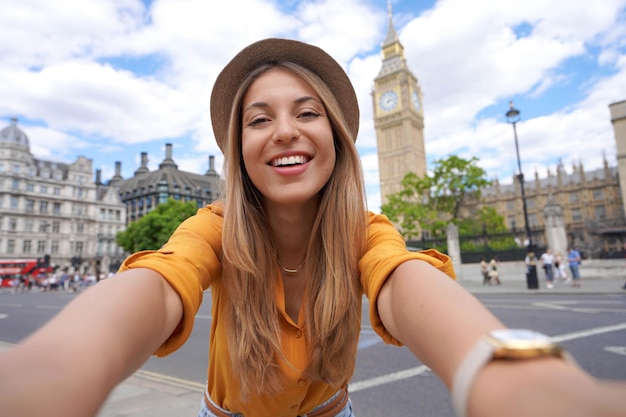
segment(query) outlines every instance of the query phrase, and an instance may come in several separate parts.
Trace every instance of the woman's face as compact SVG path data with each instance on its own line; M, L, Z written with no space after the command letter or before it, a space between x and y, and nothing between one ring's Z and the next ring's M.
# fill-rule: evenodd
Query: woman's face
M332 129L323 104L313 89L303 80L291 72L281 69L271 69L253 82L243 98L242 107L242 152L244 164L250 179L264 197L265 204L276 204L281 205L300 204L315 200L317 194L327 182L335 166L335 154Z

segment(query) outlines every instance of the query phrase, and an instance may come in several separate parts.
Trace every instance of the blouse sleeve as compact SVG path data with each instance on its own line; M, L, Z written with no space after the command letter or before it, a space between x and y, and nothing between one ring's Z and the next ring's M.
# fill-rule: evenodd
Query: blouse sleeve
M158 250L149 250L138 252L129 256L120 267L120 272L131 268L147 268L158 272L171 286L178 294L183 305L183 318L173 333L154 354L158 356L164 356L173 352L185 343L192 331L195 316L200 306L203 296L203 291L209 287L213 281L221 277L221 265L223 210L220 205L210 205L198 210L196 214L182 222L162 248Z
M400 342L396 339L384 328L377 309L377 301L380 290L388 277L398 266L409 260L421 260L427 262L443 272L453 279L456 277L451 260L448 256L433 249L416 252L409 251L403 238L386 216L369 213L367 246L365 253L359 261L359 270L361 278L361 284L369 300L370 308L370 322L373 328L381 337L385 343L401 346Z

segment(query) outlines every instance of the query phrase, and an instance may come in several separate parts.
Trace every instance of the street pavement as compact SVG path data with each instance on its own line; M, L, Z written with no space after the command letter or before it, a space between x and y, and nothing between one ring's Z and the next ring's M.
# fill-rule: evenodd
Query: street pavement
M147 417L198 416L204 388L202 384L150 372L143 370L139 370L127 379L115 389L98 415L100 417ZM484 285L479 281L459 281L471 293L478 295L487 294L597 294L626 293L623 287L626 281L626 277L610 277L606 278L582 279L582 286L578 288L564 283L555 283L554 289L547 289L544 281L540 281L540 288L529 290L524 279L505 281L500 285ZM0 343L0 351L10 349L11 345Z

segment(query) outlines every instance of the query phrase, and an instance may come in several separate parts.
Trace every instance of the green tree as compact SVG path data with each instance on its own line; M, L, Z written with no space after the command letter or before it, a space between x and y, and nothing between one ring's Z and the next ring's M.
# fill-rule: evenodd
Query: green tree
M434 161L434 169L431 175L427 174L423 177L419 177L414 173L408 173L402 181L403 190L388 197L388 203L381 207L381 212L399 225L401 232L406 239L418 238L421 232L428 231L432 237L444 236L447 225L451 222L458 223L459 211L465 201L479 198L481 188L489 184L484 170L476 165L478 158L474 157L468 160L451 154L448 158Z
M116 238L117 244L130 254L141 250L156 250L163 246L180 223L197 212L197 205L195 201L183 202L171 198L165 203L160 204L154 209L136 221L129 224L126 230L117 233Z

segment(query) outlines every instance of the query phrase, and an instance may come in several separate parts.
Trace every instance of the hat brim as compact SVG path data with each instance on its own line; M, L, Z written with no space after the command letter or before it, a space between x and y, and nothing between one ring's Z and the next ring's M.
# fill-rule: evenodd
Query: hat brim
M357 98L351 82L346 73L334 58L321 49L309 44L294 40L275 38L268 38L254 43L241 50L224 68L218 76L212 89L210 108L212 125L216 141L222 152L226 146L230 113L237 90L250 72L262 65L282 61L290 61L300 65L310 70L319 76L328 86L333 93L345 117L348 129L355 141L358 133L359 123L359 111Z

